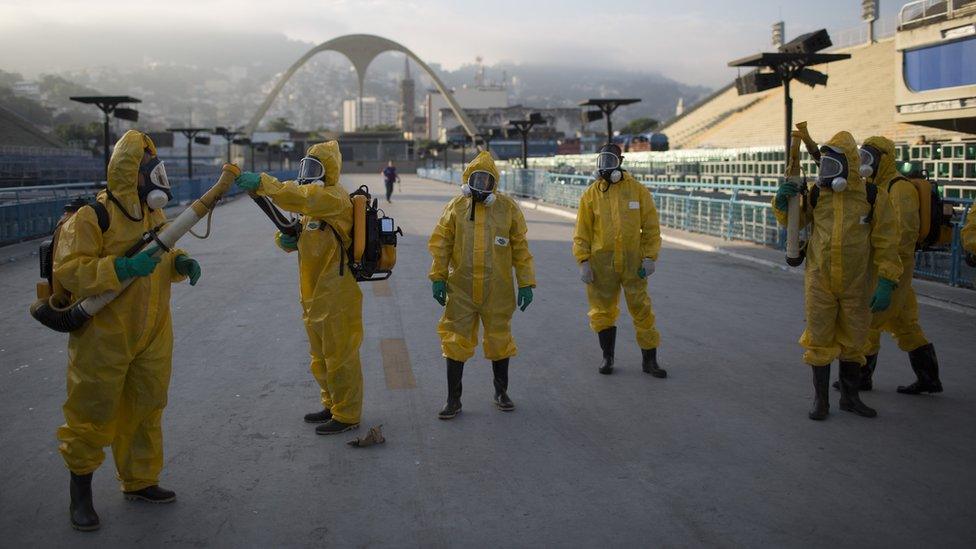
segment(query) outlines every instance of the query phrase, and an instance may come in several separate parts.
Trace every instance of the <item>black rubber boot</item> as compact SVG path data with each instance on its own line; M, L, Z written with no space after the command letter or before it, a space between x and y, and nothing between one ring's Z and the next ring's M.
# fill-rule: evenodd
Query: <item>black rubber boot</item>
M153 485L140 490L123 492L125 499L132 501L142 501L159 504L170 503L176 500L176 495L174 491L168 490L157 485Z
M823 366L815 366L811 365L813 376L813 382L815 390L815 396L813 406L807 416L813 420L825 420L829 413L829 385L831 364Z
M667 378L667 372L659 367L656 356L658 350L656 349L642 349L642 370L646 373L648 373L657 378Z
M915 395L923 393L941 393L943 389L939 376L939 368L936 353L933 345L929 343L909 352L910 364L918 379L910 385L897 387L898 393Z
M494 377L494 389L495 387L494 402L495 406L500 410L506 412L514 411L514 404L507 395L509 359L507 358L502 360L492 361L492 366Z
M878 354L866 355L866 365L860 369L860 391L873 391L873 374L876 368L878 358ZM840 385L840 381L835 381L832 385L834 389L839 389Z
M323 423L327 422L332 419L332 415L331 411L327 409L323 409L322 411L310 413L304 416L304 421L308 423Z
M69 485L70 505L69 509L71 525L74 529L81 531L93 531L99 529L100 525L99 517L94 509L91 489L92 473L85 475L76 475L71 472Z
M599 370L599 374L610 375L613 371L615 343L617 328L614 326L598 332L598 336L601 349L603 353L603 362Z
M325 423L317 426L315 429L316 434L321 435L331 435L338 434L352 430L358 429L359 425L358 423L344 423L332 418Z
M464 363L447 358L446 360L447 368L448 399L446 404L438 414L438 418L444 420L454 419L460 412L462 407L461 402L463 369Z
M840 361L840 367L839 380L841 397L839 405L842 410L848 411L864 417L871 418L875 417L877 414L876 410L868 406L861 401L858 394L861 381L861 365L856 362Z

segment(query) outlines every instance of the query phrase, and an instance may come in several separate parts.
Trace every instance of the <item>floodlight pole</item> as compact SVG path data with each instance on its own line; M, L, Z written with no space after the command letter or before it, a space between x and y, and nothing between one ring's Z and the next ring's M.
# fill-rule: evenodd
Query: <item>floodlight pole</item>
M188 179L192 180L193 176L192 147L194 139L197 134L207 130L207 128L171 128L166 131L173 132L179 132L187 138L187 169Z
M138 99L127 96L74 96L69 98L70 100L87 104L92 104L99 108L103 113L103 153L105 180L108 181L108 167L110 158L109 151L110 130L109 127L109 115L114 112L116 108L119 104L130 103L137 103L142 102Z
M528 136L532 128L536 124L536 120L515 120L509 121L509 124L514 127L520 134L522 145L521 153L522 167L523 169L527 169L527 158Z

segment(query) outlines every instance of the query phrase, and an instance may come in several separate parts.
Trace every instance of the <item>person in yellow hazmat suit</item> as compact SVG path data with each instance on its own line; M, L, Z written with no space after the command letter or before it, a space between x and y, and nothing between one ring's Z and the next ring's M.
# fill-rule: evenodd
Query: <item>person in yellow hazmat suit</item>
M321 435L331 435L357 428L360 422L363 398L363 383L359 351L363 336L362 295L354 275L345 267L346 253L352 238L353 212L349 194L340 182L341 154L336 140L312 145L300 163L296 181L282 182L265 173L244 172L236 180L236 184L247 190L270 198L278 207L301 215L301 232L297 240L279 232L274 240L285 252L298 251L300 297L303 310L303 318L310 344L310 369L320 387L322 410L305 415L304 421L317 424L315 432Z
M159 487L159 477L163 464L161 421L171 374L173 338L170 311L170 284L188 278L195 285L201 273L198 263L176 248L155 259L151 249L126 257L126 253L148 232L167 221L163 208L172 197L169 182L152 140L145 134L130 129L117 141L108 167L107 188L96 197L107 214L107 227L101 223L94 207L83 207L60 228L53 266L55 278L76 300L120 289L122 281L134 279L130 286L81 328L69 334L68 347L67 397L63 407L65 422L57 431L60 452L71 474L70 487L70 517L73 528L86 531L100 528L99 518L93 506L91 484L93 473L105 458L103 447L110 445L125 498L166 504L175 500L175 492Z
M622 289L635 328L637 340L642 352L642 371L658 378L667 378L667 372L658 365L657 350L660 339L647 286L647 278L654 273L662 242L658 214L650 191L622 168L622 150L615 144L607 144L599 150L597 178L585 191L580 200L574 236L573 250L588 297L590 326L597 334L604 359L598 373L609 375L613 371L616 334L616 321L619 314L619 296Z
M494 403L499 410L509 412L515 408L507 393L509 361L518 351L509 326L517 304L523 312L532 301L535 284L533 260L526 237L527 229L523 214L514 200L497 191L499 173L490 153L483 151L464 169L462 194L448 203L430 237L428 247L433 259L429 274L434 299L445 308L437 329L447 367L448 401L437 417L444 420L454 418L461 410L463 364L473 356L478 340L478 324L483 325L483 349L485 357L492 362L494 386ZM516 295L512 273L514 269L518 290Z
M961 231L961 236L963 248L967 254L966 259L970 265L976 267L976 205L971 205L968 211L966 222Z
M928 341L919 324L918 303L912 286L915 260L915 250L920 226L919 197L915 185L898 173L895 163L895 144L890 140L879 135L866 139L859 151L860 174L879 187L887 191L895 220L898 255L902 264L902 274L892 294L891 305L887 310L874 314L865 349L866 366L861 369L860 391L869 391L873 389L873 374L877 365L882 330L894 335L900 349L908 353L911 366L917 377L916 381L907 386L899 386L896 391L906 394L935 393L942 392L938 362L934 346ZM834 383L835 388L839 388L839 382Z
M902 266L898 256L898 235L886 189L865 184L859 173L859 157L857 145L849 132L841 131L820 148L821 157L816 184L808 191L807 205L801 212L800 228L810 226L810 237L806 247L805 292L806 328L799 341L805 349L803 360L812 367L815 392L814 404L809 414L810 419L823 420L828 416L830 364L840 358L840 409L866 417L875 417L877 413L861 401L859 394L862 367L866 363L864 352L872 314L886 310L890 305L892 294L902 273ZM788 200L801 191L796 184L784 180L771 202L779 224L786 225Z

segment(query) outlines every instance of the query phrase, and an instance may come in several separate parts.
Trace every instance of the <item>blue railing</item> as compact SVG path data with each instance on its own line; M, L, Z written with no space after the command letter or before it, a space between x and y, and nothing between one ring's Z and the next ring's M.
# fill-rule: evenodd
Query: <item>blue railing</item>
M63 214L63 207L75 197L80 196L94 197L99 190L95 183L82 184L54 185L0 189L0 245L7 244L50 234ZM192 180L171 178L174 198L167 209L167 213L171 217L192 201L201 196L215 183L216 175L196 177ZM243 192L234 185L226 196L233 196ZM271 173L277 177L286 177L294 174Z
M644 184L650 189L655 199L661 224L666 227L715 236L730 240L744 240L780 249L785 248L785 229L778 225L772 210L768 186L656 181L644 180ZM552 204L574 208L578 207L580 197L593 180L587 175L549 173L531 170L510 170L503 172L499 184L499 189L509 194L542 200ZM916 254L915 273L917 277L939 281L955 286L975 287L976 270L965 263L959 232L972 206L971 201L946 198L946 202L963 211L963 219L955 224L952 245L948 250L920 252ZM434 168L418 168L418 176L460 185L461 170Z

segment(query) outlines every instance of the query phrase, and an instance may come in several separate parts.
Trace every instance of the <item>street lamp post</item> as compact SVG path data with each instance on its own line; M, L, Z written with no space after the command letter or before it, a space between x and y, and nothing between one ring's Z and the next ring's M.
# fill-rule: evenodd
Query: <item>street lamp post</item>
M231 146L235 137L242 134L243 132L231 130L225 127L216 127L213 132L216 135L222 136L227 141L227 162L232 164L231 151Z
M96 106L103 112L104 118L103 145L103 152L106 182L108 178L109 148L109 114L113 114L117 118L134 122L138 121L138 111L129 108L117 107L121 104L134 103L141 103L141 100L128 96L71 96L70 100L85 104L92 104Z
M234 145L243 145L248 147L250 152L249 163L249 171L254 171L254 144L250 138L245 137L239 138L233 140Z
M802 35L781 46L778 52L765 52L730 62L730 67L752 67L756 69L736 79L736 85L739 95L755 93L782 86L784 90L785 122L785 150L789 151L792 127L793 101L790 91L790 82L795 80L813 87L826 84L829 76L808 67L851 58L851 54L827 54L818 52L833 45L826 30L822 30ZM767 68L772 72L759 72L759 68Z
M614 99L592 98L578 105L582 107L595 107L599 110L586 112L587 122L591 122L602 118L606 118L607 136L607 143L612 143L613 131L611 116L614 111L619 107L640 102L642 99Z
M168 128L167 131L180 133L186 137L187 141L187 169L188 179L192 180L193 176L192 144L199 133L209 131L207 128L201 128L189 127L187 128Z
M545 121L540 113L535 112L530 114L529 118L524 120L510 120L508 124L512 126L520 133L522 144L522 169L528 169L527 158L528 136L533 126L537 124L545 123Z

